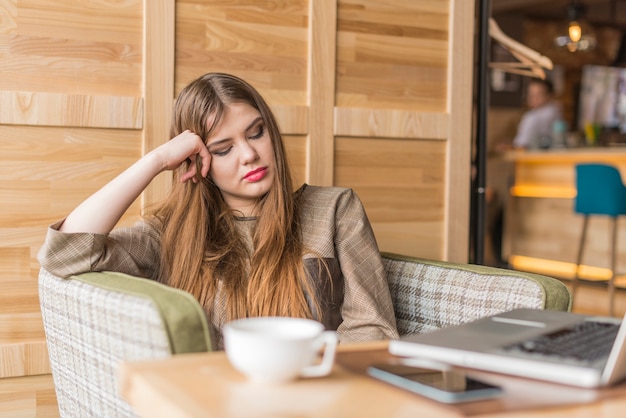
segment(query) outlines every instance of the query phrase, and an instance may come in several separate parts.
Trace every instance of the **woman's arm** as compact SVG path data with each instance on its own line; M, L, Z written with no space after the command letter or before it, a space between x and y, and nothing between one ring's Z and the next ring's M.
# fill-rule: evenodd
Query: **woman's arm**
M195 181L196 169L195 158L201 158L201 173L203 177L207 175L210 167L210 155L205 145L199 136L189 131L185 131L147 154L107 184L85 200L68 215L59 230L65 233L82 232L105 234L110 232L133 202L157 175L163 171L176 169L185 159L190 159L195 163L190 164L190 168L180 179L184 182L190 180Z

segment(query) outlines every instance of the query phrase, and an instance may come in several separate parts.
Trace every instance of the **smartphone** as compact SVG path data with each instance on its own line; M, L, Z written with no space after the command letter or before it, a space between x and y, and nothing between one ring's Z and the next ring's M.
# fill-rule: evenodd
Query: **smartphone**
M443 403L456 403L488 399L500 396L503 392L501 387L468 377L462 371L448 370L439 370L417 367L409 365L389 363L390 364L376 364L368 367L367 372L370 376L395 386L427 397Z

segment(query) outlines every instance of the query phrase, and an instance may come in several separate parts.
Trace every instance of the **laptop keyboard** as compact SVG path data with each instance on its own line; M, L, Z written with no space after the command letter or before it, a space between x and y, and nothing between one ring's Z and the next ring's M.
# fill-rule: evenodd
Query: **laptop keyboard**
M608 356L619 329L619 324L594 321L584 321L579 324L528 340L504 347L505 352L530 355L534 357L552 357L575 363L591 364L597 360Z

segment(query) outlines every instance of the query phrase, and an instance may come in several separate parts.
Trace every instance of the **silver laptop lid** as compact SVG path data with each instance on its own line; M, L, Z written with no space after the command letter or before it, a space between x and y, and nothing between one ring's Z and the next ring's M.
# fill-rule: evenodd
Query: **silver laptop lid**
M604 368L601 379L601 384L604 386L608 386L618 382L626 377L626 314L625 314L611 351Z

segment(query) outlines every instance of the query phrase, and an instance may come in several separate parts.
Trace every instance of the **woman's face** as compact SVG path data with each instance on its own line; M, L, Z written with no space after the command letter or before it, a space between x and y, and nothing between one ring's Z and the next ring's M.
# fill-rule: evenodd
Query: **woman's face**
M231 209L237 210L245 216L254 216L253 208L258 199L269 191L273 183L275 172L275 158L271 140L259 111L247 104L238 103L227 106L221 122L207 141L207 147L211 155L211 162L209 176L221 191L224 199Z

